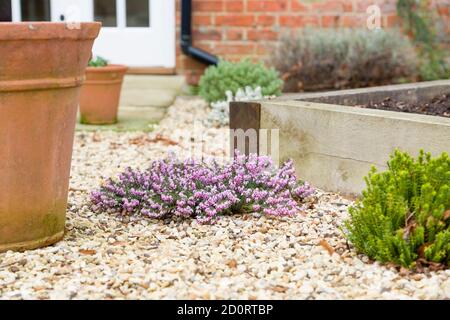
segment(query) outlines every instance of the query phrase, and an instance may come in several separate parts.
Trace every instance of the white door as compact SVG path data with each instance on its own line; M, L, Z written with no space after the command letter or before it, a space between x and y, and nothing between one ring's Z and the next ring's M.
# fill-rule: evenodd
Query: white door
M92 4L92 0L50 0L50 12L51 20L58 22L82 22L93 21Z
M26 1L12 0L13 12L13 21L40 21L44 20L74 22L99 21L103 23L103 27L93 49L94 55L102 56L112 63L124 64L133 67L160 67L171 68L175 67L175 0L30 0Z
M99 37L94 46L94 53L100 55L105 56L113 62L126 64L130 66L158 66L171 68L175 67L175 0L117 0L116 26L105 26L102 30ZM94 20L100 20L98 17Z

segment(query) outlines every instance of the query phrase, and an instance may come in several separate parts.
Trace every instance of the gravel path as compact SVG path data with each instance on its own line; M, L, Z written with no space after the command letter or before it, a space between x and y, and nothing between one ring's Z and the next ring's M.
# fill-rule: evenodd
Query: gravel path
M134 133L77 133L75 145L66 236L64 240L54 246L24 253L8 252L0 255L0 299L230 299L446 299L450 299L450 270L415 274L384 267L374 263L348 249L339 227L347 216L347 208L351 202L336 195L318 191L316 202L308 211L291 218L268 218L259 216L241 215L223 218L216 225L198 225L194 220L153 220L121 221L118 217L94 213L89 209L88 192L99 185L102 179L114 175L127 166L146 168L149 161L166 155L171 147L180 155L187 151L175 144L178 134L174 129L193 125L191 121L206 117L206 106L200 100L181 98L171 108L168 116L152 134ZM215 144L206 151L218 155L224 152ZM211 134L205 139L211 142L225 137Z

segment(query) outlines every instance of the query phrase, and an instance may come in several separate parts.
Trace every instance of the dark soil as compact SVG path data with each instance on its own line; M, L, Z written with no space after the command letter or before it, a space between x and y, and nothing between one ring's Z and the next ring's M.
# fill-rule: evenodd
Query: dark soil
M389 97L380 102L371 102L365 105L358 105L358 107L402 112L413 113L446 117L450 117L450 93L441 95L434 98L428 102L420 102L408 103L403 101L399 101L393 98Z

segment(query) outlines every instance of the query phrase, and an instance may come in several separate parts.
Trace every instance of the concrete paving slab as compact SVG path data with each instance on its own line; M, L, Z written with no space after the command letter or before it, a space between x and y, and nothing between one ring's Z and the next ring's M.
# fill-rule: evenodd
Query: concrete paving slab
M154 107L121 107L119 111L118 123L111 125L88 125L79 123L79 115L76 128L77 131L115 131L119 132L130 131L140 131L149 132L153 130L153 126L158 123L164 116L166 112L166 108Z
M181 76L130 75L126 75L122 90L118 119L119 123L112 125L85 125L78 122L76 130L97 131L105 131L109 130L116 131L153 131L152 126L164 118L167 108L172 105L176 98L182 91L185 85L185 78Z
M185 78L182 76L169 76L135 75L127 75L124 80L120 105L128 107L167 107L171 105L177 95L181 93L185 84Z
M185 83L185 77L181 75L126 75L124 81L123 88L126 89L131 88L138 89L142 89L151 88L158 89L173 90L177 91L181 90Z
M123 89L120 105L128 107L166 107L170 106L173 102L178 92L173 90L159 89L147 88L149 89L141 89L129 88L124 90Z

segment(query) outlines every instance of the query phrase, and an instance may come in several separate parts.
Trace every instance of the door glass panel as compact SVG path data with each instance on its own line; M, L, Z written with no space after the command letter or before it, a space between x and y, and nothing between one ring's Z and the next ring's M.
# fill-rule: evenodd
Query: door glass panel
M21 21L50 21L51 19L50 4L50 0L21 0Z
M9 0L1 0L0 3L0 22L7 22L12 21L12 16L11 1Z
M150 27L149 6L149 0L126 0L126 5L127 27Z
M116 0L94 0L94 13L95 21L101 21L104 27L117 27L116 4Z

